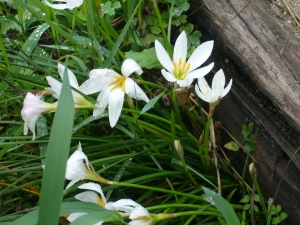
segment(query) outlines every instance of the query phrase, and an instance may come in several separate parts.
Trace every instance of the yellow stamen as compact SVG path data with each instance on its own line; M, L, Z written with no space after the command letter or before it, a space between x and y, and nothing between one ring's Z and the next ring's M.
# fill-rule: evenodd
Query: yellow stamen
M113 86L110 91L111 91L119 87L123 88L122 89L122 92L125 92L125 83L126 77L120 76L114 76L115 80L116 81L114 81L107 86Z
M187 74L189 71L190 67L190 63L188 63L185 61L183 61L181 57L180 57L177 63L174 63L174 75L177 79L181 80L185 79Z
M101 197L97 196L97 204L103 207L105 207L105 204L102 198L102 195Z

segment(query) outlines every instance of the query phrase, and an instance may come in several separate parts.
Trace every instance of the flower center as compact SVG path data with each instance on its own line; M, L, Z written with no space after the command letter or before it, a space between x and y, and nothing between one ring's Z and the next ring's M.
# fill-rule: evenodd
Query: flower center
M183 61L181 57L180 58L177 63L174 63L174 74L177 79L181 80L185 79L186 76L190 68L190 63L186 63L186 61Z
M125 92L125 85L126 77L120 76L114 76L114 78L115 80L107 86L114 86L109 90L111 91L115 89L120 87L122 88L122 92Z

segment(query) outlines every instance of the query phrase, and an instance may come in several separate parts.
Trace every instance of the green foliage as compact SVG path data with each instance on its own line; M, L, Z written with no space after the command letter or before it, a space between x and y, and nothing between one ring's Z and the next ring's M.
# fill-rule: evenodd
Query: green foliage
M149 48L151 49L145 49L141 52L136 52L130 51L125 53L126 58L130 58L135 60L142 68L150 69L157 68L161 68L161 65L158 60L156 56L155 49L153 48Z
M222 215L225 219L227 224L236 225L240 225L240 224L239 220L234 211L234 210L230 204L221 196L215 192L204 187L202 187L204 191L204 193L206 194L202 195L207 202L214 206L220 211Z

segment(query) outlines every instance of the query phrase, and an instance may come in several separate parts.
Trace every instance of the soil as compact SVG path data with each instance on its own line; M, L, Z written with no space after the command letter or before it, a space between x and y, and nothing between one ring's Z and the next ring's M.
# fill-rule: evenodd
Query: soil
M270 3L271 8L274 13L275 18L279 18L282 23L282 26L286 26L295 36L296 38L300 39L300 1L298 0L268 0L266 1Z

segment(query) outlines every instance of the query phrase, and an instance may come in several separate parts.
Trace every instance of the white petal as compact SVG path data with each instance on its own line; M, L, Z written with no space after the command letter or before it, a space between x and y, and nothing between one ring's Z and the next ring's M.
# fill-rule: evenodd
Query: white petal
M196 92L196 93L199 97L200 98L205 101L205 97L201 91L200 90L198 85L197 84L195 88Z
M83 0L56 0L53 2L66 2L66 4L52 4L47 1L45 1L47 5L55 9L61 10L66 9L72 9L76 7L78 7L82 4Z
M214 41L209 41L203 43L194 50L194 51L187 62L188 63L190 63L190 67L189 71L192 71L197 68L205 62L211 54L213 46Z
M185 31L183 31L179 36L177 39L175 43L173 57L173 62L177 64L180 59L181 58L183 63L186 59L187 51L187 37Z
M164 69L161 70L163 76L164 76L166 80L170 82L174 82L177 81L177 80L173 74L169 72L168 72Z
M187 87L191 85L193 81L193 78L186 77L184 80L177 80L177 84L181 87Z
M76 199L83 202L89 202L97 204L99 204L99 200L101 203L101 200L100 200L98 195L95 192L91 191L87 191L80 193L76 195L75 196Z
M146 102L149 102L149 100L145 93L144 92L132 79L128 78L127 78L125 82L125 93L129 95L129 96L138 100L142 100Z
M223 91L220 97L222 98L223 97L230 91L232 84L232 78L229 83L225 89Z
M57 106L56 104L52 104L44 102L40 100L41 96L37 96L29 92L28 92L25 97L24 101L23 102L23 107L21 111L21 115L23 120L25 121L24 128L24 135L28 135L28 128L32 131L33 135L33 141L35 138L35 125L38 118L41 113L50 112L56 110Z
M81 144L79 142L78 148L70 157L67 162L67 164L65 178L69 180L79 179L80 180L85 178L86 172L89 168L88 164L88 160L87 156L83 153L81 148ZM85 164L84 162L85 160Z
M58 99L61 91L62 85L63 84L52 77L50 76L46 76L46 79L48 83L51 87L51 90L54 92L53 97L55 97L57 99Z
M123 63L121 67L121 71L123 76L128 77L133 73L135 72L140 75L144 72L143 71L139 65L132 59L126 59Z
M170 72L172 73L174 69L174 65L170 57L160 42L156 40L155 43L155 48L157 57L159 61L162 65L165 68Z
M71 9L78 7L83 3L83 0L68 0L67 3L68 8Z
M197 78L202 77L209 73L212 69L214 67L214 63L212 63L207 66L203 67L199 69L197 69L187 74L189 75L186 76L193 78Z
M88 213L83 213L79 212L77 213L71 213L67 218L68 221L71 222L72 222L78 218Z
M105 109L108 104L109 100L109 97L111 93L110 88L111 87L108 87L102 91L98 96L96 101L96 105L95 105L96 107L93 112L93 116L96 116L101 114Z
M118 211L122 211L130 214L135 207L140 206L140 204L139 204L134 201L130 199L122 199L115 202L110 202L106 204L105 208L111 210Z
M152 224L152 220L147 221L143 220L136 220L129 222L129 225L151 225Z
M79 87L76 77L72 71L67 68L67 72L69 80L70 85L75 88L78 89L79 89ZM58 64L58 71L62 80L63 80L64 73L65 67L65 66L59 63Z
M85 94L88 95L98 92L101 90L101 86L97 85L92 79L87 79L79 88L80 91Z
M207 91L207 89L209 89L208 83L207 82L205 78L201 77L197 79L199 80L198 81L197 85L200 89L203 94L205 95Z
M61 10L67 9L68 8L66 4L52 4L50 3L46 0L45 3L50 7L54 9Z
M77 187L80 189L85 189L92 190L97 192L102 196L104 196L103 192L100 185L95 183L90 182L83 184Z
M149 213L145 208L141 206L137 206L130 214L129 218L132 220L142 217L146 217L151 218L150 214Z
M80 177L79 179L75 179L70 181L68 185L66 186L65 190L66 190L72 186L76 183L81 180Z
M91 191L86 191L81 193L80 193L76 195L75 196L76 199L83 202L89 202L93 203L98 204L97 200L99 197L95 192Z
M125 93L123 92L122 92L121 88L117 88L112 91L109 97L109 102L108 106L109 114L109 119L111 127L114 127L118 120L120 116L122 109L124 98Z
M84 82L79 88L79 90L87 95L102 91L103 89L107 87L108 84L112 82L112 78L108 78L107 75L112 73L112 70L106 69L93 69L91 72L90 70L89 79Z
M220 69L214 76L212 81L212 85L211 87L213 91L216 87L220 87L221 90L223 90L225 85L225 77L224 73L222 69Z

